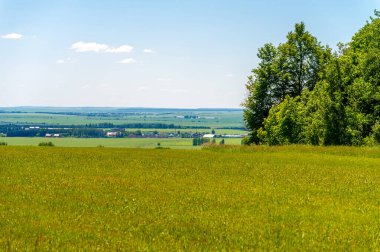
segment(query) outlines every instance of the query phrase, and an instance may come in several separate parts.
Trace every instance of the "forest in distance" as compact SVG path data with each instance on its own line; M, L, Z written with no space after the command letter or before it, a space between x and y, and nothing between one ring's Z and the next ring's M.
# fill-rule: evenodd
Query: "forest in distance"
M245 144L266 144L273 145L296 144L327 145L352 145L356 146L369 145L375 145L380 144L380 12L375 10L374 16L353 36L351 41L347 44L339 43L337 51L333 51L329 46L324 46L311 33L307 31L304 23L296 24L294 30L288 33L285 42L276 46L269 43L260 48L257 55L260 60L257 68L253 69L246 85L248 95L244 103L244 119L247 127L251 132L249 138L245 139Z

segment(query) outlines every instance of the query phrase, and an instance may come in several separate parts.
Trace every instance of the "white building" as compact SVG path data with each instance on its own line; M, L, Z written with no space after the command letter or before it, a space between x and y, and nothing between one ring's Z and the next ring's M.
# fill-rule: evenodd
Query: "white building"
M215 138L216 135L214 134L207 134L203 135L203 138Z

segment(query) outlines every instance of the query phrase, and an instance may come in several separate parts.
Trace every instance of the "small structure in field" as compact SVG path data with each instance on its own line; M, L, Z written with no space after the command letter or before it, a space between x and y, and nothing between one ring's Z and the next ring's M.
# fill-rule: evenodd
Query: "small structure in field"
M47 133L46 132L45 137L59 137L62 135L60 134L53 134Z
M214 138L217 136L214 134L205 134L204 133L203 138Z
M107 132L106 135L108 137L117 137L118 133L116 132Z

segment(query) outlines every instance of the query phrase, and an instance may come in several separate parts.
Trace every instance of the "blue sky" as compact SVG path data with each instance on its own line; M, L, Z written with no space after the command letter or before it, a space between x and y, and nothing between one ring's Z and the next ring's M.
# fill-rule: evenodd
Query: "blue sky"
M333 47L339 42L348 42L354 33L365 24L376 8L380 10L380 0L287 0L161 0L59 0L0 0L0 106L86 106L190 108L207 107L239 107L245 96L245 82L250 72L257 64L256 50L266 42L277 44L283 42L287 33L291 30L296 22L304 21L308 30L323 43Z

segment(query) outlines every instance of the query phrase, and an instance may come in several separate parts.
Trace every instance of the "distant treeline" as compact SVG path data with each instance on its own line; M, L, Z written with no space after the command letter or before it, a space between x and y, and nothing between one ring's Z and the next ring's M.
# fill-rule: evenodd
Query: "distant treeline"
M96 138L105 137L105 131L101 129L78 128L66 129L49 129L45 128L39 129L31 129L27 130L17 127L12 127L6 128L0 127L0 133L4 134L8 137L44 137L48 134L58 134L62 137L81 137Z
M121 124L105 123L93 124L71 125L47 124L41 123L43 124L8 124L0 125L0 133L3 129L12 128L23 128L33 126L31 127L36 127L63 128L87 128L108 129L112 128L125 129L135 128L146 129L209 129L212 127L206 126L184 126L171 124L155 123L137 123ZM230 129L232 128L227 128Z
M182 129L210 129L210 127L191 127L176 126L172 124L140 124L142 123L133 124L115 125L111 123L103 123L99 124L73 125L48 125L44 124L40 125L20 125L14 124L4 125L0 125L0 134L3 134L9 137L43 137L47 134L59 134L60 137L72 137L97 138L106 137L107 131L114 131L118 133L115 137L124 137L134 135L138 137L141 136L141 131L131 132L126 131L125 129L139 128L142 129L171 129L175 130ZM184 137L193 137L187 133L180 133L179 136Z
M121 128L126 129L130 128L151 129L210 129L210 127L208 126L184 126L171 124L155 123L139 123L119 124L116 125L112 123L101 123L99 124L87 124L83 125L83 127L90 128Z

